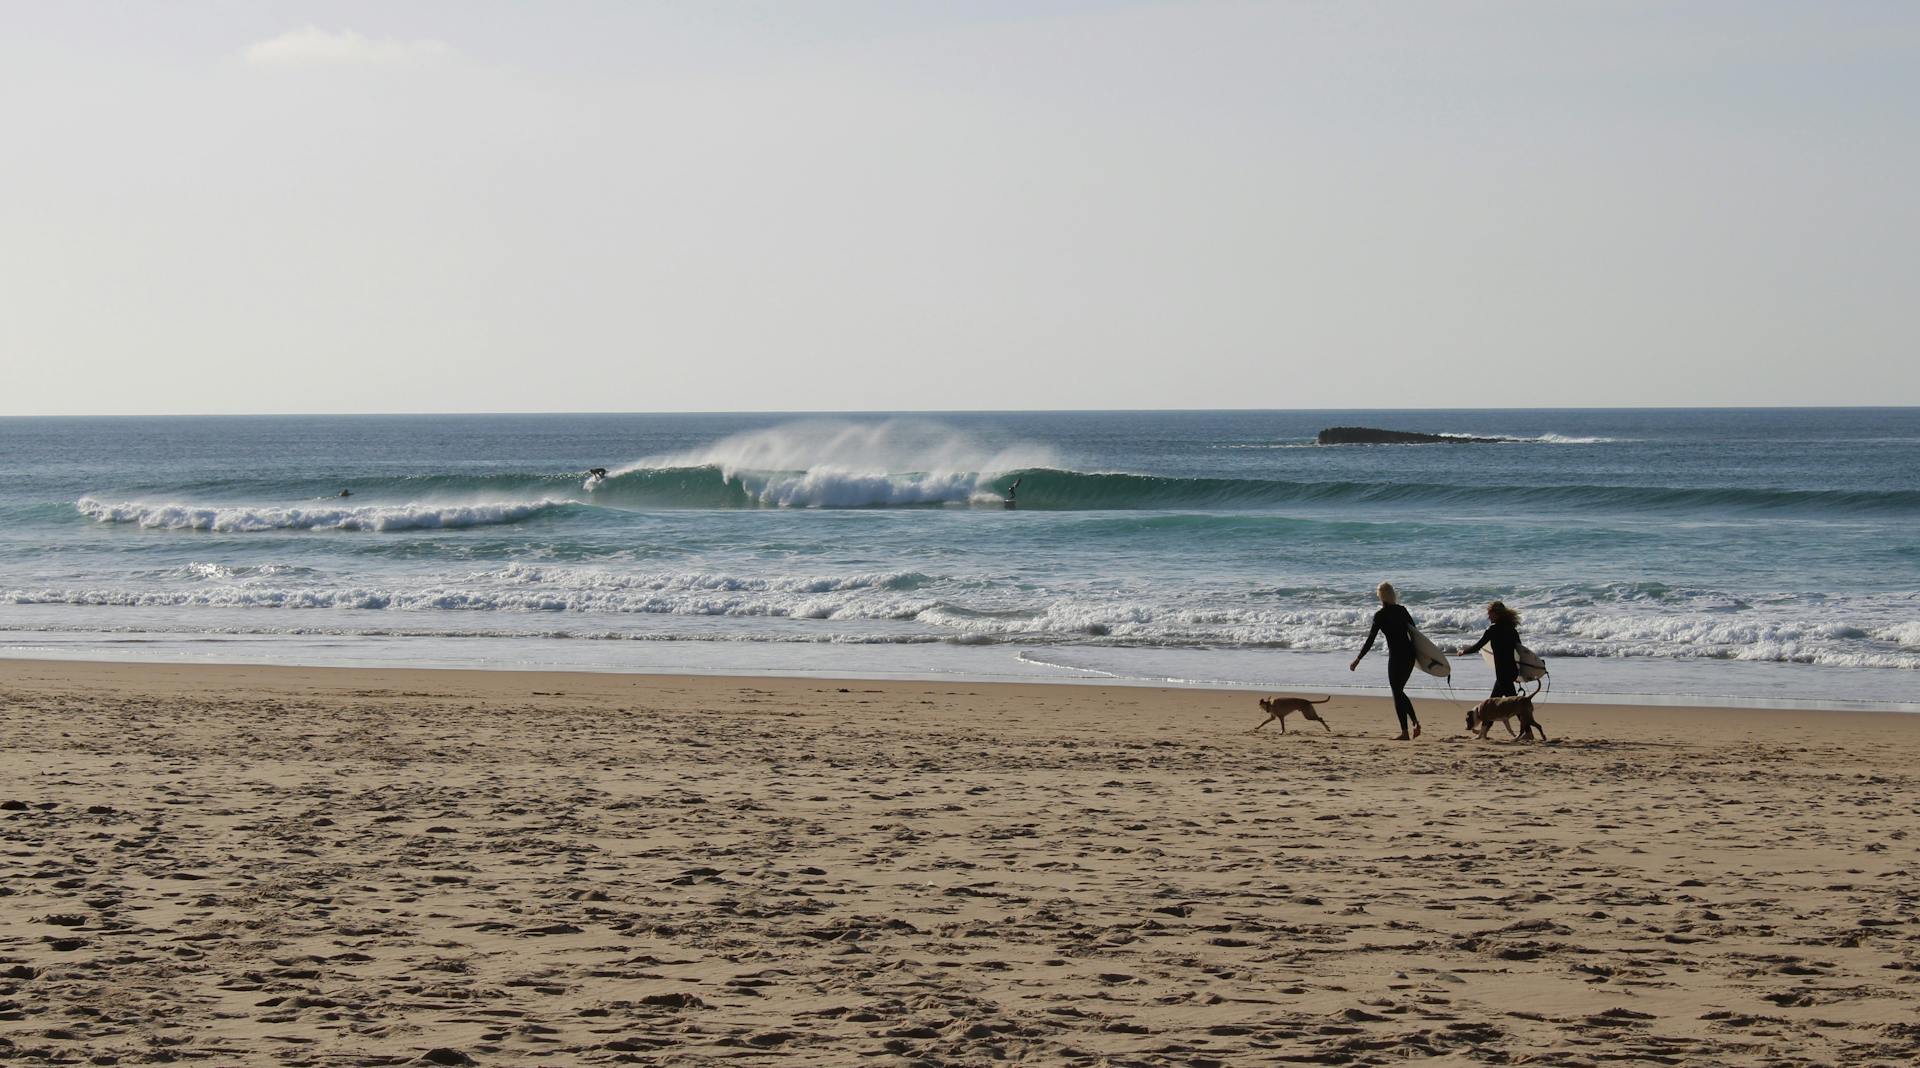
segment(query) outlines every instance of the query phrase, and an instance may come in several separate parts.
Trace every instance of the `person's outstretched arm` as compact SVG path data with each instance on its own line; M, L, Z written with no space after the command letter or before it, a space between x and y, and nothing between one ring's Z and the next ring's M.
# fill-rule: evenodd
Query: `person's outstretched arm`
M1491 640L1494 634L1495 627L1489 626L1478 641L1472 645L1463 649L1461 655L1470 655L1476 653Z
M1359 662L1366 656L1373 646L1380 630L1380 625L1377 614L1363 648L1350 664L1350 671L1356 670Z

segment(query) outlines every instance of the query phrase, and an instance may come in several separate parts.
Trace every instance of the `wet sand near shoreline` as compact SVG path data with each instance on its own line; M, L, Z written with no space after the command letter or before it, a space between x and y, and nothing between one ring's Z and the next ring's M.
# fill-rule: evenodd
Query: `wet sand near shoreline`
M553 1064L845 1063L1139 1065L1470 1063L1911 1064L1920 1044L1920 715L1541 704L1549 745L1468 739L1458 704L1421 700L1427 736L1403 745L1384 699L1340 697L1322 708L1332 732L1297 718L1246 734L1262 717L1251 693L1082 686L0 661L0 1059L22 1063Z

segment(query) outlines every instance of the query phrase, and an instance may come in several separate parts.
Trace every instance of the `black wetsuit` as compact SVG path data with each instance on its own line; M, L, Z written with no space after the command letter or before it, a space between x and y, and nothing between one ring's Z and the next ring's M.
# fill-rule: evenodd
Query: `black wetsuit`
M1405 694L1405 686L1411 675L1416 660L1411 633L1414 625L1411 615L1404 607L1396 604L1384 606L1375 613L1367 640L1356 661L1364 657L1373 647L1376 637L1385 636L1389 655L1389 680L1395 708L1403 734L1407 733L1410 722L1417 726L1419 721L1409 697Z
M1519 692L1517 687L1518 673L1516 654L1520 641L1516 626L1511 623L1496 623L1487 628L1479 640L1465 650L1466 654L1478 653L1484 646L1491 644L1496 675L1496 680L1490 697L1514 696Z

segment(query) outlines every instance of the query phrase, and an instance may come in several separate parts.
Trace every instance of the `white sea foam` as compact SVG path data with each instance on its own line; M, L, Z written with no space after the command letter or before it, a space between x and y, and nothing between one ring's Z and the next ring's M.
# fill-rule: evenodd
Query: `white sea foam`
M1455 432L1441 431L1439 436L1454 438L1472 438L1495 437L1506 443L1572 445L1607 444L1631 440L1613 437L1564 435L1550 432L1532 436L1519 436L1503 435L1486 432ZM1208 446L1215 449L1243 450L1318 449L1319 445L1313 441L1295 442L1227 443Z
M1550 433L1546 433L1532 438L1522 438L1518 440L1549 444L1566 444L1570 445L1591 444L1604 444L1615 443L1628 439L1592 436L1573 436Z
M280 530L394 531L443 528L462 528L518 522L572 502L553 499L459 504L412 503L393 505L294 507L255 505L198 505L182 503L104 502L88 497L75 502L79 512L101 523L129 524L152 529L174 529L238 533Z
M1284 649L1312 651L1355 650L1368 631L1370 611L1310 589L1278 603L1234 602L1213 592L1137 582L1054 585L1043 589L987 574L937 574L891 569L798 573L693 569L630 570L606 566L529 562L410 578L391 574L380 582L330 582L317 573L286 573L268 566L187 565L120 588L44 586L0 591L0 602L103 606L462 613L562 613L590 619L637 615L883 623L892 628L884 640ZM1608 596L1606 587L1567 588L1566 599L1522 605L1526 643L1548 658L1635 657L1801 663L1920 670L1920 630L1907 597L1887 595L1734 598L1722 592L1625 584ZM1469 592L1445 605L1414 605L1422 629L1449 650L1477 637L1485 623L1482 607ZM825 629L821 636L880 640L851 627Z
M901 571L861 572L843 575L792 575L744 576L708 571L624 572L582 567L548 566L514 563L494 570L471 573L467 579L477 583L501 582L516 585L538 585L554 588L601 591L632 590L660 591L674 590L774 592L811 594L872 589L910 588L928 578L919 572Z
M1529 436L1519 436L1485 432L1462 432L1442 431L1440 435L1445 437L1468 438L1497 437L1506 443L1517 444L1539 444L1572 445L1607 444L1630 440L1611 437L1566 435L1550 432Z
M266 578L284 578L288 576L314 574L313 569L298 565L275 563L252 565L233 565L214 562L197 562L164 569L150 573L162 578L185 578L206 581L230 581Z
M1876 629L1871 632L1871 638L1895 644L1904 649L1920 650L1920 622L1906 622Z

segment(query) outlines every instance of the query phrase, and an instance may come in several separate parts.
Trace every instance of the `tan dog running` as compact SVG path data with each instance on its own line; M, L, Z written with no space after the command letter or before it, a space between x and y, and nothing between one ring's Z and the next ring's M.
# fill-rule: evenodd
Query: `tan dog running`
M1511 736L1524 736L1531 739L1533 732L1538 731L1541 741L1547 740L1547 735L1535 718L1533 699L1540 691L1541 685L1537 681L1535 688L1531 693L1512 696L1490 698L1467 710L1466 729L1471 732L1478 728L1477 738L1485 739L1495 721L1505 725ZM1512 721L1517 716L1522 730L1516 734Z
M1267 713L1268 717L1249 731L1250 733L1277 719L1281 724L1281 733L1286 735L1286 716L1295 711L1303 715L1307 720L1320 723L1329 733L1331 728L1314 709L1314 705L1329 703L1331 696L1317 701L1294 697L1268 697L1259 699L1259 706Z

